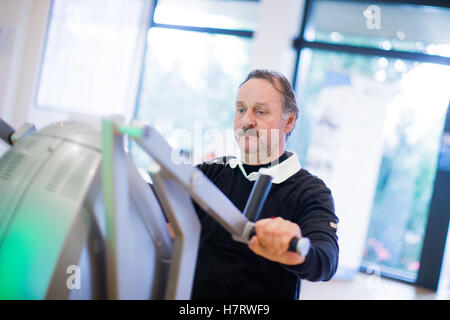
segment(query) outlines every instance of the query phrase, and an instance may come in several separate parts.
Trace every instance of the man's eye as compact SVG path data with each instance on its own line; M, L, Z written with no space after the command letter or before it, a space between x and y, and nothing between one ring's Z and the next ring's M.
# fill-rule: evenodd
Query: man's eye
M262 115L266 113L263 111L257 111L257 114Z
M245 111L242 109L237 109L238 114L239 113L243 113Z

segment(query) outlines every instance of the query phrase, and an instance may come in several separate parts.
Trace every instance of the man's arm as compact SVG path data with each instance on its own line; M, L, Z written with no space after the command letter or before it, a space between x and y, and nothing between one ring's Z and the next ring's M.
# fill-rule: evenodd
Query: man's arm
M309 196L301 210L299 221L296 223L280 218L272 219L263 219L258 221L255 226L257 235L253 237L252 241L249 246L252 251L272 261L279 262L288 270L297 274L302 278L312 281L330 280L337 270L339 249L337 241L336 228L338 220L334 213L334 206L332 197L329 191L316 193L314 196ZM289 242L294 236L298 237L303 236L308 237L311 242L311 247L306 257L287 251Z

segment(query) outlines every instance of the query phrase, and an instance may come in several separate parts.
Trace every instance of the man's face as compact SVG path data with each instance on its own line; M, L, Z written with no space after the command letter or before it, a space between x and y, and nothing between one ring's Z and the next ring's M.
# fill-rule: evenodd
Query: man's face
M282 96L272 85L268 80L254 78L249 80L239 89L236 101L236 107L234 119L234 125L235 137L238 143L242 153L248 156L258 157L258 162L274 156L275 152L277 157L280 151L284 151L284 144L287 133L292 129L293 123L290 125L291 116L283 120L282 100Z

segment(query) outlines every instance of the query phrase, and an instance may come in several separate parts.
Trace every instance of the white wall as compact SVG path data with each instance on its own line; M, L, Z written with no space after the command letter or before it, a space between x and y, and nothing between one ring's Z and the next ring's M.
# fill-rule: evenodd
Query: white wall
M18 88L24 81L21 77L22 62L24 57L25 51L29 44L26 41L31 20L32 1L19 0L15 1L9 0L0 2L0 49L0 87L0 116L11 124L15 125L19 124L16 120L21 113L24 117L26 113L21 110L17 110L16 101L16 96ZM38 3L44 3L44 1Z
M13 30L13 50L8 54L3 55L3 58L6 63L4 67L5 72L0 72L0 78L6 83L5 90L0 96L0 116L16 128L25 122L29 120L29 115L34 105L33 101L45 38L45 33L50 10L51 0L41 0L37 1L33 0L8 0L0 2L0 26L7 26ZM49 114L47 118L57 120L62 119L60 115ZM8 17L15 17L13 20ZM40 120L35 122L39 124Z
M0 28L8 29L12 36L11 40L10 49L0 53L0 116L16 128L27 120L28 114L32 105L34 88L40 61L51 0L45 0L36 1L30 0L7 0L0 2Z
M260 68L271 69L282 73L292 82L296 60L296 51L293 47L293 40L299 35L304 4L304 0L261 0L260 5L260 22L254 38L254 54L252 58L252 68Z
M16 104L17 93L21 89L21 85L24 79L21 79L21 73L23 60L28 43L26 41L28 30L31 20L32 1L27 0L9 0L0 2L0 117L15 127L24 121L26 114L26 110L19 110ZM0 141L0 156L7 150L7 145Z

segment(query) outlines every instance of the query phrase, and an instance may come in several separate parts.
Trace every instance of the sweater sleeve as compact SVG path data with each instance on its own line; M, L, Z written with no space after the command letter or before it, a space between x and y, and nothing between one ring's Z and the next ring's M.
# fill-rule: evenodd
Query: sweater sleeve
M294 266L282 265L288 270L295 273L301 278L311 281L326 281L331 279L337 270L339 253L338 238L336 234L338 219L334 212L334 201L330 191L320 179L317 179L314 184L307 188L301 198L299 211L297 222L301 228L302 236L310 238L311 244L310 250L303 264Z

